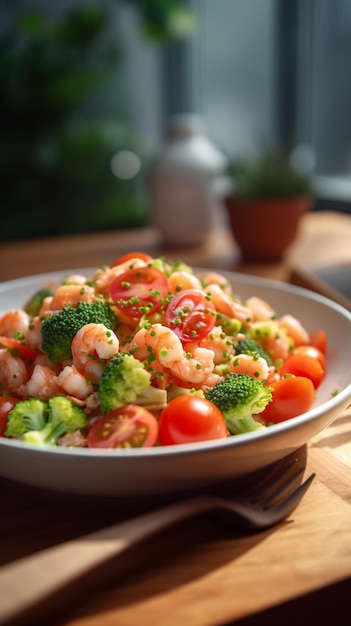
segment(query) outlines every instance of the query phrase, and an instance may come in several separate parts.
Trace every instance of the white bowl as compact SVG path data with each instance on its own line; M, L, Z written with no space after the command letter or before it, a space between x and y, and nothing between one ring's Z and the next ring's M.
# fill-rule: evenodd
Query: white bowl
M70 493L104 496L129 496L172 493L200 488L247 475L281 459L297 450L330 424L347 406L351 400L351 313L334 302L307 290L272 280L226 272L221 272L228 277L237 293L244 298L254 295L264 298L274 307L279 315L289 313L299 318L309 332L322 327L327 333L329 341L328 366L327 376L318 390L314 405L307 413L264 430L210 442L144 449L122 450L70 449L63 448L43 449L5 438L0 438L0 475L32 486ZM12 308L21 307L35 291L51 280L61 279L68 272L44 274L10 281L0 284L0 314ZM72 270L89 275L94 270L86 269Z

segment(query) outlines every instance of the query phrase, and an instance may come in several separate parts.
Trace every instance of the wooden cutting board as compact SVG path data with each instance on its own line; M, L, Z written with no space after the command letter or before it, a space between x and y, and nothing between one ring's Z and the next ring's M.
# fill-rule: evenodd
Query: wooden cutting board
M252 616L252 624L271 623L270 608L277 619L279 614L285 624L294 623L305 624L307 613L314 610L314 619L325 617L333 597L329 589L334 591L335 583L340 583L340 593L344 593L345 583L351 589L351 469L320 445L324 441L332 446L337 433L331 428L324 438L309 446L307 472L316 471L316 479L302 502L291 518L278 528L255 535L238 537L213 526L179 528L174 533L149 544L143 555L132 555L129 574L124 578L117 574L116 580L110 580L107 588L99 590L78 609L74 610L64 621L65 626L129 626L133 624L172 626L183 624L195 626L212 626L216 624L227 624ZM339 624L348 623L342 621L342 602L349 604L349 596L336 597L334 611ZM145 568L145 560L152 558L156 550L159 554L152 565ZM321 590L328 605L312 593L320 590ZM313 606L313 600L317 598L317 606Z
M289 520L277 527L257 534L241 535L217 524L209 517L186 523L134 549L117 562L107 578L101 578L88 590L76 595L69 606L56 613L55 626L131 626L137 624L171 626L209 626L241 623L246 625L281 623L285 625L317 623L317 619L336 618L338 625L349 623L344 608L349 611L351 582L351 411L349 409L308 445L306 474L316 472L316 478L302 501ZM36 496L37 511L27 509L35 491L18 486L17 497L21 493L24 498L3 512L1 524L7 526L7 541L2 543L1 550L9 559L54 543L76 534L90 510L91 518L99 519L110 512L102 506L94 510L82 507L80 516L78 508L72 508L72 519L55 502L55 498ZM29 526L36 520L38 527L36 534ZM70 501L63 497L59 502L67 507Z

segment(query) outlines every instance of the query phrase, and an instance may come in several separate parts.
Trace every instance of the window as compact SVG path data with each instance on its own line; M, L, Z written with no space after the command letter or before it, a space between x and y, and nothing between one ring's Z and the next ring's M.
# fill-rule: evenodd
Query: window
M297 29L299 40L299 47L297 85L297 123L300 139L310 144L314 149L316 160L316 182L319 195L319 208L328 208L351 212L351 77L349 62L351 51L351 0L306 0L299 2Z
M231 0L191 0L190 4L199 15L199 30L189 42L178 46L178 58L175 51L168 69L166 88L174 96L168 103L168 113L183 112L186 108L201 114L205 117L211 137L220 143L227 152L233 155L254 150L262 140L308 144L315 158L316 185L319 198L318 207L351 211L351 74L349 70L349 60L351 53L351 0Z
M183 112L185 106L205 117L211 137L222 145L225 150L231 154L255 148L262 138L269 139L275 136L277 128L275 111L276 107L277 72L275 22L276 18L276 0L193 0L189 3L199 15L199 29L184 47L182 61L183 71L180 75L181 84L179 90L173 89L175 100L172 104L172 112ZM182 96L177 102L177 90ZM183 96L186 88L188 95L187 99ZM177 78L176 73L168 79Z

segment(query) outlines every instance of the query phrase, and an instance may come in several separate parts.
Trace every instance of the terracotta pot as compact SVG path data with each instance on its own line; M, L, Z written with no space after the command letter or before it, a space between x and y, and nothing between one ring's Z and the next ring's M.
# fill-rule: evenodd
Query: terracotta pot
M228 216L230 226L235 240L241 250L244 259L251 260L278 261L283 257L287 249L297 236L299 224L302 215L312 207L313 199L307 196L276 199L239 200L233 197L228 197L224 201Z

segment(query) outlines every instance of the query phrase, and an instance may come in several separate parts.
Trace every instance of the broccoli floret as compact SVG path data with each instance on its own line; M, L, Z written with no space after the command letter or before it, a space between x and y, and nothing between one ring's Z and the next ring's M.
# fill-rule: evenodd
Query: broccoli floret
M114 329L116 321L113 311L109 303L102 301L97 301L90 303L80 301L76 308L66 305L63 309L44 320L42 324L42 350L47 353L49 359L53 362L61 362L72 358L71 345L73 339L75 335L82 326L90 323L103 324L109 329Z
M234 435L248 432L266 427L253 417L263 411L266 406L272 399L272 388L264 385L263 381L253 378L246 374L237 374L231 373L206 392L205 397L216 405L222 413L225 419L229 432Z
M38 429L28 429L22 436L22 441L37 445L41 445L55 446L60 438L65 434L73 432L85 426L87 421L84 411L73 403L70 399L64 396L54 396L46 402L47 416L47 420L43 427Z
M135 403L136 399L144 390L150 386L151 374L146 370L141 362L131 355L126 353L118 353L110 360L98 382L98 392L100 400L100 408L103 415L114 409L130 403Z
M8 415L7 424L5 433L6 437L19 438L27 431L32 430L40 430L45 427L46 419L46 403L40 399L34 398L30 398L28 399L17 402Z
M34 317L39 314L39 312L45 298L53 295L53 290L49 288L42 288L32 295L29 301L25 304L24 309L30 316Z
M247 337L241 341L239 341L237 345L235 350L236 354L246 354L253 355L257 354L265 359L269 366L273 363L270 357L260 344L250 337Z

